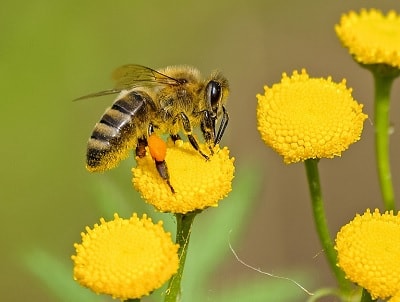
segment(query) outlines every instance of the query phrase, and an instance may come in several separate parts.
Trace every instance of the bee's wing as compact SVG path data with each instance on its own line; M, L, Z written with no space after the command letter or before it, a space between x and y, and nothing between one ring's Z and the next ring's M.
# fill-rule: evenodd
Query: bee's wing
M159 72L150 68L144 66L133 64L128 64L122 66L118 68L113 72L112 77L115 82L115 86L114 88L82 96L78 98L74 99L74 101L95 97L118 93L125 89L131 89L137 87L151 87L165 85L176 85L180 84L180 81Z
M115 82L115 89L117 90L130 89L135 87L146 86L173 85L181 84L178 80L177 80L150 68L144 66L133 64L128 64L122 66L118 68L113 72L112 77Z
M94 93L93 93L79 97L73 100L74 101L76 101L89 98L97 97L106 95L119 93L122 90L118 89L111 89L102 91Z

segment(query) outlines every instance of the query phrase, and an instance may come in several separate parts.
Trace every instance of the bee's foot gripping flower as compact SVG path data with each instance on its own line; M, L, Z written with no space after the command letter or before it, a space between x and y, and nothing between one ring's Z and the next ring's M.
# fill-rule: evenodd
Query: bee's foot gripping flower
M99 294L107 294L122 300L133 299L148 295L154 290L160 287L176 273L179 261L177 252L179 246L173 243L170 234L165 232L162 226L162 222L155 224L145 214L140 220L135 213L130 219L123 219L114 214L114 220L107 222L100 218L100 225L96 224L93 229L86 227L86 233L82 233L82 244L75 244L76 254L71 257L74 262L74 279L84 286Z
M349 279L369 291L373 299L379 298L384 299L391 297L390 302L400 301L400 215L394 215L392 211L382 214L376 209L372 214L369 209L362 215L358 215L349 223L343 227L337 235L336 242L336 249L338 253L338 265L345 273Z
M347 48L356 61L364 65L383 64L394 67L400 68L400 16L394 11L390 11L385 17L380 11L373 9L368 11L364 9L358 14L352 11L347 14L343 15L339 24L335 26L336 32L343 45Z
M360 139L364 121L368 116L362 112L363 105L358 104L351 96L351 89L346 88L345 79L340 83L334 83L329 76L327 79L319 78L310 78L304 68L301 73L294 71L291 77L284 73L280 84L274 84L271 89L265 85L265 95L257 95L258 101L257 113L258 129L264 142L278 153L283 156L285 163L293 163L313 158L330 158L338 156L352 144Z
M219 200L225 197L231 190L231 186L234 173L234 167L233 163L234 159L229 157L229 151L226 147L222 149L216 146L213 155L206 161L188 142L177 141L169 143L165 160L168 166L170 184L174 189L175 193L160 176L155 166L153 157L149 154L142 158L137 158L137 167L132 169L133 175L133 185L139 191L146 202L153 205L156 209L162 212L181 213L183 214L194 211L217 206ZM201 149L205 145L200 145Z

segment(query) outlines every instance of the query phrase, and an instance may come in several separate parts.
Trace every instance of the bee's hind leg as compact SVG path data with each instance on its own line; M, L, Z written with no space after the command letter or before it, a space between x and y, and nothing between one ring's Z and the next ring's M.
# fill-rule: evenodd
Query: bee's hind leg
M170 179L166 162L165 160L159 161L158 162L155 158L155 162L156 168L159 174L165 181L170 188L172 193L175 193L175 191L170 182Z
M158 172L162 179L164 179L167 184L170 188L172 193L176 193L174 189L170 183L168 170L167 165L165 161L165 152L166 146L165 142L160 139L155 133L151 133L148 139L144 137L138 139L138 142L135 151L137 157L142 158L146 156L146 148L148 145L151 156L154 160L156 168Z
M153 134L152 132L147 141L149 149L149 151L151 155L154 160L156 167L157 170L162 179L164 179L167 184L170 188L172 193L176 193L170 182L170 177L168 171L167 164L165 160L167 147L165 142L158 136L154 133Z

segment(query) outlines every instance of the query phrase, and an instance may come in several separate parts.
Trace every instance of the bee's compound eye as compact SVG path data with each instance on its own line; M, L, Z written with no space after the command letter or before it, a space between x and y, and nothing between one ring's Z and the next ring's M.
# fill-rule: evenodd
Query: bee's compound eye
M219 102L221 97L221 84L215 81L210 81L207 85L206 90L207 96L212 106L213 106Z

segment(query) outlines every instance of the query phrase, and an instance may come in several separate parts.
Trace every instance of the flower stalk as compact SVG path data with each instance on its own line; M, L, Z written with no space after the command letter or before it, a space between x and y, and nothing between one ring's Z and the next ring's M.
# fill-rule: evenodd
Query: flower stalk
M329 233L324 206L319 176L318 165L318 159L308 159L304 162L305 164L311 198L313 214L317 232L322 246L326 256L326 258L331 269L334 274L339 286L340 290L345 293L349 292L351 285L345 278L345 274L337 265L337 252L335 251L333 242Z
M376 301L376 299L372 299L371 295L370 294L367 290L363 288L362 293L362 294L360 302L371 302Z
M376 160L382 197L385 208L386 211L395 210L395 204L393 186L390 165L389 142L390 131L389 130L390 124L389 120L390 100L390 92L394 77L381 75L378 71L373 72L375 87L375 115L374 119L375 125L375 138Z
M164 302L174 302L179 301L181 293L181 282L183 274L187 252L188 247L191 233L192 224L194 219L198 212L197 211L184 214L176 213L175 215L177 223L176 242L179 246L178 252L179 262L179 267L177 272L170 280Z

